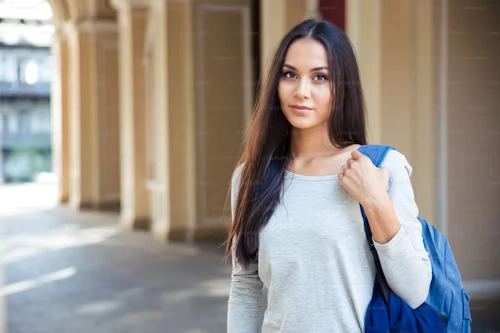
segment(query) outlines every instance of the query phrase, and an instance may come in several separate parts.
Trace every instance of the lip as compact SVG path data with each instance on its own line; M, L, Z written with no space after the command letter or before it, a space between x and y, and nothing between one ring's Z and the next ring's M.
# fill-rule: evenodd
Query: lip
M312 108L306 106L300 105L291 105L290 107L294 109L301 110L312 110Z

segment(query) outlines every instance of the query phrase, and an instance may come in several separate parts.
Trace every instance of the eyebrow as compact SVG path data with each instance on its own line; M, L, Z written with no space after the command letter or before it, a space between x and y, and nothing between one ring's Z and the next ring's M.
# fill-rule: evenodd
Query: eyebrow
M328 70L328 67L324 67L325 66L321 67L316 67L311 69L311 71L313 71L324 70L324 69ZM293 70L298 71L296 67L286 64L284 64L283 67L287 67Z

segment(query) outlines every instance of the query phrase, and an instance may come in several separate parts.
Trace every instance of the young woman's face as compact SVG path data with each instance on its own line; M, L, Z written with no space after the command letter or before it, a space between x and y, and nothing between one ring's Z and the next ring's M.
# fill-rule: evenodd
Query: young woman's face
M323 45L319 42L312 39L302 38L292 43L286 55L278 88L278 92L282 111L287 119L293 127L300 129L305 129L323 125L327 122L331 112L331 102L332 96L330 82L330 72L328 66L328 61L327 54Z

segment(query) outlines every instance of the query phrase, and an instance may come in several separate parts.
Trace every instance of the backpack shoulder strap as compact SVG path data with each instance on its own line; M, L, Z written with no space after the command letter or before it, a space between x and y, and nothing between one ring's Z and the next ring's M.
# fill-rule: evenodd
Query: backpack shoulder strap
M372 234L369 225L365 212L362 206L360 204L361 213L363 218L364 224L365 233L368 244L374 258L377 273L378 281L380 285L386 304L388 304L389 292L389 288L384 276L383 272L378 256L378 254L374 246L372 238ZM381 145L362 145L358 150L363 154L367 156L372 160L373 164L377 167L381 166L387 154L391 150L395 150L395 148L391 146Z
M358 150L362 153L370 158L375 166L380 167L380 166L383 162L387 154L390 150L395 150L397 149L392 146L382 145L362 145Z

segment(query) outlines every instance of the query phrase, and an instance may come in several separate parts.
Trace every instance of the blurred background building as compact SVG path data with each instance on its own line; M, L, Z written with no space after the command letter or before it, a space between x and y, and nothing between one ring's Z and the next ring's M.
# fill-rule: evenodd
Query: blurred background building
M20 172L25 157L12 157L9 138L36 143L39 151L35 168L51 169L45 159L51 154L58 181L58 201L78 209L119 211L122 225L132 228L147 229L160 241L222 241L226 236L227 216L222 213L227 198L231 175L239 154L244 132L251 118L260 80L264 78L277 43L290 28L307 17L324 17L344 29L352 41L359 62L367 107L370 143L394 144L407 157L414 169L412 180L420 213L449 238L467 289L474 299L500 298L499 236L500 160L500 113L497 109L500 84L500 2L490 0L168 0L47 0L53 15L51 21L54 27L52 46L55 73L51 97L52 149L47 149L48 125L46 106L51 63L46 48L18 44L0 46L1 63L0 81L4 178ZM2 0L0 4L11 6L22 1ZM28 84L26 80L36 76L36 83ZM38 25L25 21L14 24ZM20 87L14 93L10 86Z
M0 2L0 131L1 135L0 168L0 181L8 182L31 181L38 173L51 171L51 127L50 104L50 85L53 75L53 68L50 53L50 47L54 28L50 21L50 8L45 3L45 11L35 11L36 15L26 15L26 7L20 7L18 1L16 6L10 6L7 10L7 2Z

